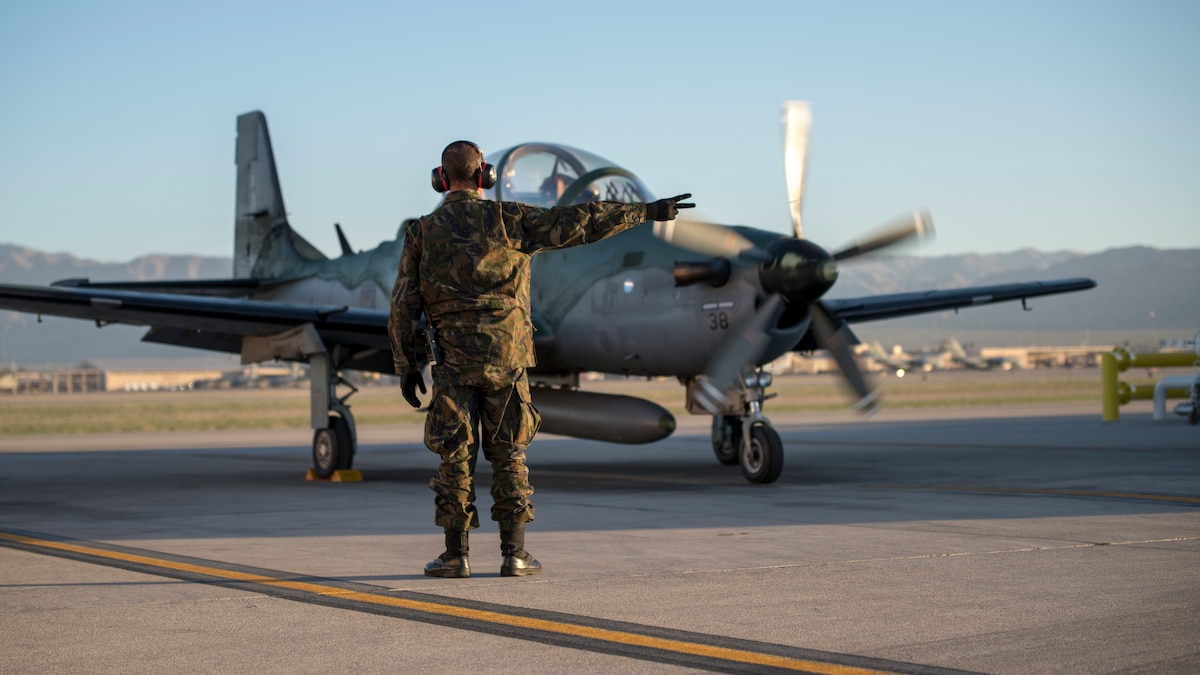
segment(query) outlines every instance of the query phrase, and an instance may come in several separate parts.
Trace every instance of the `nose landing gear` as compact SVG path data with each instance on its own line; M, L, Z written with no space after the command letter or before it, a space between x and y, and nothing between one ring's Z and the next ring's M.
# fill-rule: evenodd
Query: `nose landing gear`
M727 465L740 464L744 476L750 483L765 484L778 480L783 468L784 456L782 440L762 412L763 403L774 395L767 395L764 389L772 383L770 374L761 370L747 374L740 388L725 393L730 405L712 418L712 441L714 452L719 462ZM688 412L698 413L705 410L692 398L697 381L688 382Z

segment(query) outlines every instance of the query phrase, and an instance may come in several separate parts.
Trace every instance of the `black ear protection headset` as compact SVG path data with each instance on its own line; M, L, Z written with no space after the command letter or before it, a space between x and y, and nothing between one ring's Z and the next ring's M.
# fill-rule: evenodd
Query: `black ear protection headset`
M495 167L483 160L480 166L471 176L476 180L478 188L490 189L496 185L497 175ZM440 194L449 190L449 179L443 167L439 166L432 170L431 178L432 188ZM482 156L482 152L476 144L467 141Z

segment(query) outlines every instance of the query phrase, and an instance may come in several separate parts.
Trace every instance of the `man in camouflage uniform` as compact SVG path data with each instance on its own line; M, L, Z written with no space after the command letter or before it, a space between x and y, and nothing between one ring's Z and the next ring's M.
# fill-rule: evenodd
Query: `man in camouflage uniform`
M389 330L396 374L401 376L403 396L415 408L421 405L415 391L426 392L417 355L417 332L423 313L437 337L442 359L432 367L433 393L426 421L425 442L442 460L430 486L435 494L435 523L446 531L446 551L425 567L426 576L468 578L468 531L479 526L473 479L480 444L493 469L491 517L500 525L503 577L540 573L541 564L524 550L525 523L535 519L525 453L541 422L532 404L525 369L535 365L529 295L530 256L539 251L591 243L651 220L672 220L686 195L645 204L595 202L547 209L518 203L485 200L482 190L495 184L495 171L472 142L458 141L444 149L441 166L432 172L435 190L448 192L438 209L407 227L392 303Z

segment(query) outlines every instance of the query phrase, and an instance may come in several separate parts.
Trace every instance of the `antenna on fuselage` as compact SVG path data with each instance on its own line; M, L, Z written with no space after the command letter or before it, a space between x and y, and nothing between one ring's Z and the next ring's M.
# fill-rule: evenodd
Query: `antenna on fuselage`
M338 238L341 249L342 255L354 255L355 253L347 239L339 223L335 223L334 225Z

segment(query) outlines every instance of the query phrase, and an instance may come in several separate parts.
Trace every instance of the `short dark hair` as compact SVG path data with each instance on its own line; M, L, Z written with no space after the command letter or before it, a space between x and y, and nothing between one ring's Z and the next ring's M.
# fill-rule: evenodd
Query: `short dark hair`
M442 166L449 180L466 181L473 180L483 161L483 154L477 145L469 141L461 140L449 144L442 153Z

